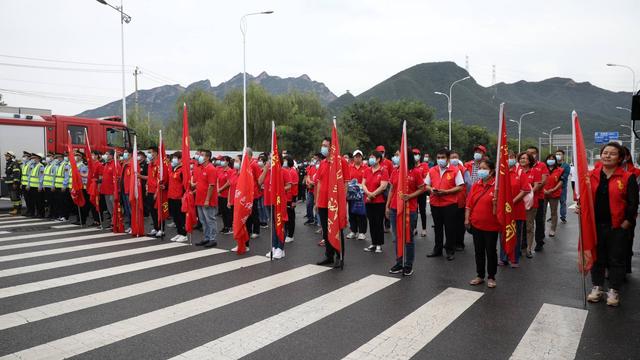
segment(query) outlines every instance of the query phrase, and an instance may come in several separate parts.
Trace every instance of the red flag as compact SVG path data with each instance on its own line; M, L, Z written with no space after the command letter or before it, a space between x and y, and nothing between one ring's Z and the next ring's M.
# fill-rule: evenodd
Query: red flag
M94 176L94 171L96 171L96 164L92 157L92 152L90 144L88 134L85 128L86 147L87 147L86 153L87 157L87 165L89 170L87 178L87 192L89 196L89 200L93 206L97 209L99 209L100 195L98 191L97 180Z
M144 235L144 220L143 207L142 188L140 180L138 179L139 171L139 166L137 158L132 158L132 174L130 180L130 191L129 195L131 214L131 235L136 237ZM133 154L137 154L137 137L134 136Z
M183 164L182 168L183 176L183 185L185 191L182 200L182 204L181 211L185 213L185 229L187 233L191 233L198 220L195 205L195 199L194 199L191 187L192 176L191 163L188 120L188 113L186 103L183 103L183 126L182 149L182 154Z
M85 205L85 200L83 192L83 186L82 179L77 167L73 150L70 132L68 132L68 155L71 167L71 174L72 186L70 190L70 193L73 201L77 206L82 207Z
M249 235L246 226L246 222L251 214L254 196L254 179L250 167L251 158L247 156L246 149L245 149L242 160L241 168L236 187L236 191L234 199L233 230L234 238L237 242L237 254L243 254L246 250L246 243L249 239Z
M159 157L158 161L159 165L158 174L158 189L156 193L156 207L158 214L158 220L161 222L169 218L168 199L168 188L166 187L167 179L166 153L165 148L163 141L162 134L162 130L159 130ZM165 190L161 189L161 185L165 185Z
M580 222L580 229L578 245L578 263L579 269L582 273L586 273L590 271L596 259L597 239L596 235L595 220L593 197L588 168L584 140L577 113L573 110L572 115L573 147L573 160L575 167L577 178L574 189L580 208L579 218Z
M280 155L277 140L277 136L274 122L272 122L272 144L271 153L272 151L271 165L270 188L272 204L274 208L273 219L274 217L275 229L276 235L280 243L284 243L285 238L284 225L285 221L288 219L284 185L282 172L282 168L280 162Z
M120 233L124 232L124 225L122 209L120 205L120 177L121 167L118 158L117 154L117 150L115 150L114 155L114 173L113 177L114 189L114 213L112 216L112 231L115 233Z
M500 106L498 147L497 162L497 171L495 185L496 185L497 203L496 215L498 220L501 225L501 245L511 262L515 262L515 251L519 251L516 247L516 224L513 212L513 197L511 191L511 185L508 160L508 145L506 129L506 118L504 110L504 102Z
M408 194L408 174L407 155L406 150L407 146L406 131L406 121L404 121L400 148L399 174L398 181L398 187L396 190L396 199L391 199L396 201L396 209L397 213L396 218L396 235L397 257L403 257L405 244L411 242L410 213L406 202L402 199L402 195Z
M331 139L331 147L329 156L328 195L328 240L335 250L341 253L341 241L340 234L341 230L345 228L347 224L346 206L346 198L343 171L343 159L340 152L340 148L335 119L334 117Z

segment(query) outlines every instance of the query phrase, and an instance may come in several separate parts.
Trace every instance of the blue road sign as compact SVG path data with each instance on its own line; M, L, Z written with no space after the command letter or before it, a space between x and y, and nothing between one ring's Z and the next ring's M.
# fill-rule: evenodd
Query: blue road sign
M619 138L619 132L595 132L594 135L595 140L595 144L605 144L611 141L612 140L618 140Z

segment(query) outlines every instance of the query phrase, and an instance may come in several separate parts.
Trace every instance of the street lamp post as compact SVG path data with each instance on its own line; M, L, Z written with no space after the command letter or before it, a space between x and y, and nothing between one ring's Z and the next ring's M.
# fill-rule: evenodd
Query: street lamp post
M246 81L246 43L247 21L247 17L249 16L267 14L272 14L274 11L263 11L259 12L249 13L242 16L240 22L240 29L242 34L243 48L243 130L243 149L247 148L247 104Z
M621 67L629 70L632 74L632 95L634 95L636 91L636 80L635 71L631 67L627 65L619 64L608 63L607 66L612 67ZM631 145L631 149L632 161L634 161L635 157L634 152L635 154L635 139L634 122L632 119L630 122L632 136ZM618 109L623 110L624 108L619 107L615 107Z
M106 5L119 12L121 16L121 50L122 72L122 116L123 124L127 125L126 99L125 78L125 66L124 43L124 23L130 23L132 19L129 15L123 12L123 7L122 0L120 2L120 6L114 6L106 2L106 0L97 0L100 4Z
M621 126L629 128L631 132L631 150L630 148L633 165L634 163L635 165L635 139L634 126L633 128L634 123L632 119L631 121L631 125L621 125ZM624 107L617 106L615 109L629 111L627 112L631 113L631 109Z
M556 127L555 127L548 132L549 133L545 132L542 133L549 136L549 153L553 152L552 151L552 137L553 131L557 130L561 128L560 126Z
M449 95L439 92L434 92L435 94L440 95L447 97L448 105L448 121L449 129L448 127L449 137L449 150L453 149L452 148L452 90L455 84L459 83L460 82L472 78L469 76L467 76L463 78L455 81L451 84L450 88Z
M535 111L531 111L523 114L521 114L520 118L518 121L511 119L508 120L517 124L518 124L518 153L520 153L521 149L521 129L523 118L528 115L535 114Z

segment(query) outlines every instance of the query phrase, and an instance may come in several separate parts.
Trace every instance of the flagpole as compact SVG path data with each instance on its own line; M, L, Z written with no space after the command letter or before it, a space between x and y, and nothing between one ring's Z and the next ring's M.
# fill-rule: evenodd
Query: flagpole
M159 173L160 175L158 179L157 193L159 197L159 203L157 211L158 213L158 220L160 223L160 230L162 234L161 238L164 239L165 236L163 216L164 212L163 207L163 201L162 197L163 191L160 187L163 181L164 175L163 168L164 164L162 161L165 155L164 152L164 147L162 135L162 130L159 130L159 146L160 146L158 150L163 152L159 157L158 161L159 163Z
M274 149L274 145L273 141L275 128L275 123L276 122L272 121L272 133L271 137L272 141L271 146L271 165L269 170L270 174L270 182L269 187L271 187L269 194L273 199L273 189L271 186L274 180L273 177L273 163L274 155L273 151ZM273 233L275 225L274 221L273 214L276 209L276 207L271 203L269 212L270 214L270 238L269 243L271 243L270 257L270 261L273 261ZM246 146L246 137L245 139L245 148ZM280 241L280 239L277 240Z
M585 259L584 254L584 247L582 235L582 221L580 216L578 216L579 224L579 241L581 253L580 256L581 256L580 267L581 267L580 272L582 279L582 285L583 303L583 307L586 311L587 305L587 292L586 279L586 275L584 271L584 263Z
M81 228L85 226L82 225L82 219L81 215L80 206L76 204L78 209L78 213L79 219L78 217L80 224Z

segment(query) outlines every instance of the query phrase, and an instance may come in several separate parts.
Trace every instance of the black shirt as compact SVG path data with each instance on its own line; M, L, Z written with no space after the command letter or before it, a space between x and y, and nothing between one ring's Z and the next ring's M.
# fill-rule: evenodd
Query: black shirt
M597 224L604 224L611 225L612 221L609 199L609 179L604 171L600 170L600 181L596 193L594 201L595 218ZM628 180L626 196L627 204L625 210L625 220L629 221L632 225L635 225L639 198L639 189L634 175L631 175Z

